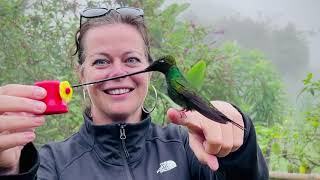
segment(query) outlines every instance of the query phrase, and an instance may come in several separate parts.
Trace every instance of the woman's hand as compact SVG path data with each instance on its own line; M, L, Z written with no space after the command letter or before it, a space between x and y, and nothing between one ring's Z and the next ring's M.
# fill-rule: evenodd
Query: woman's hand
M215 171L219 168L217 157L225 157L230 153L236 151L243 144L244 132L240 129L230 123L224 124L218 123L211 120L205 117L196 111L188 112L179 111L171 108L167 112L168 117L171 122L176 124L186 126L189 130L189 144L199 161L203 163L208 165L211 169ZM229 118L242 126L244 126L242 115L231 104L221 101L212 101L211 103L220 111L224 114Z
M35 86L22 85L14 84L9 85L0 86L0 174L9 174L18 173L19 169L19 162L21 150L25 144L34 140L35 136L34 128L38 127L44 124L44 117L35 115L36 114L40 114L44 112L46 108L45 102L38 101L46 97L46 92L43 88Z

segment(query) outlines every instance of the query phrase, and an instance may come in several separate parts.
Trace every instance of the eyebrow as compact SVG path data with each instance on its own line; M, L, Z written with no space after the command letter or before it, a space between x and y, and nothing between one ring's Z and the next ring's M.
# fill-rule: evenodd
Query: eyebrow
M103 52L97 52L99 53L94 53L89 55L88 57L92 57L97 55L101 55L105 56L109 58L111 57L110 54Z
M129 54L136 53L140 55L141 56L145 55L143 54L145 53L141 54L140 52L136 51L128 51L122 54L125 56Z
M100 51L96 52L92 54L91 53L88 57L96 56L97 55L101 55L106 56L106 57L111 59L112 57L109 53L103 52L98 52ZM130 54L135 53L140 55L141 56L145 56L145 53L140 53L139 51L133 50L128 51L124 52L121 56L128 56L128 54Z

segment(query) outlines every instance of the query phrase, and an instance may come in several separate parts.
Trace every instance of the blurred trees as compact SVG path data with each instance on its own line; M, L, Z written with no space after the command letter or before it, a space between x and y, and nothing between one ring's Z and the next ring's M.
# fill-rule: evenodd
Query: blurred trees
M267 155L270 169L278 171L296 172L303 173L320 173L320 127L319 129L320 121L320 80L315 80L311 73L303 80L304 88L301 92L298 98L311 98L313 99L304 110L298 109L301 113L295 113L296 109L292 109L287 111L286 115L281 123L278 123L269 129L259 125L256 127L258 135L260 145L264 151L264 154Z
M309 49L303 32L298 30L294 24L289 23L283 27L272 25L272 21L270 19L262 20L254 20L249 18L233 17L221 19L216 25L217 29L222 33L220 41L236 41L242 48L249 49L257 49L261 51L265 54L267 59L271 61L275 65L277 69L284 78L289 88L288 89L291 93L295 93L302 87L297 85L297 79L301 79L306 75L303 73L308 71L309 57ZM212 33L213 37L216 33L215 31Z
M311 130L316 131L319 114L314 106L310 107L307 114L302 117L303 121L295 122L293 116L290 112L290 106L285 104L283 84L279 75L271 63L267 61L270 57L269 51L265 51L266 55L257 50L252 50L254 45L243 49L235 43L225 43L218 46L214 38L208 39L209 30L189 21L177 20L178 15L188 8L188 4L173 4L163 7L164 0L116 0L118 4L144 8L145 18L150 31L152 46L152 56L156 58L166 54L171 54L177 58L179 68L185 73L192 77L191 67L199 61L203 63L202 67L206 67L202 77L203 83L199 85L200 92L209 99L226 100L240 107L244 112L249 114L257 126L258 140L272 168L281 168L272 165L277 163L277 157L279 156L289 162L298 159L296 169L302 162L306 164L318 156L305 156L309 150L306 144L313 148L319 148L319 145L311 144L312 140L317 134L309 134ZM67 80L73 83L77 83L77 79L73 72L74 34L78 28L79 20L78 11L88 6L99 6L116 7L109 1L90 1L80 4L76 1L61 0L57 1L44 0L35 2L33 1L13 0L11 1L0 1L0 61L0 84L15 83L32 84L36 81L47 79ZM66 138L76 131L82 122L82 111L84 107L84 103L81 97L81 90L76 90L75 95L69 106L70 112L63 115L48 116L46 126L39 129L37 143L41 144ZM156 109L152 114L154 122L166 124L166 109L173 106L177 107L166 95L166 85L162 76L154 76L151 83L156 86L160 95ZM289 36L295 36L295 31L290 28L271 39L280 43L284 43L283 39L289 31ZM147 107L151 107L154 103L154 96L151 89L147 99ZM284 50L286 55L299 50L305 52L303 45L296 45L302 48ZM293 46L295 42L284 41ZM296 153L296 149L302 149L300 154ZM290 47L285 44L281 44L282 48ZM266 40L266 44L275 44ZM306 82L307 87L314 87ZM269 48L277 48L270 45ZM315 88L313 92L319 92ZM296 131L290 131L289 127ZM318 161L314 161L315 166ZM306 132L295 134L291 133Z

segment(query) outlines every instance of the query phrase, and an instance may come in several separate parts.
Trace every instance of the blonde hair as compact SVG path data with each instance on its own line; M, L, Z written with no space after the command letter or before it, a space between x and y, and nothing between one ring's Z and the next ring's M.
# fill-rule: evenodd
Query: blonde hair
M80 26L82 27L78 29L75 35L76 51L74 54L75 56L77 53L78 59L78 65L82 65L85 59L85 56L83 42L83 38L87 31L92 28L97 26L113 24L121 23L130 25L136 28L141 35L145 43L146 57L150 63L153 61L150 54L150 43L147 31L147 28L144 21L143 17L139 16L136 16L122 15L116 11L112 9L109 13L104 16L100 17L87 19L87 21Z

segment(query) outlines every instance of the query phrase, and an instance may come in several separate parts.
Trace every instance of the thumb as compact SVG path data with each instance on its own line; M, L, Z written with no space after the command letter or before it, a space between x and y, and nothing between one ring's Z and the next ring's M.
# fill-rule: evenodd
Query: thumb
M219 163L217 158L215 155L209 154L206 152L203 146L201 141L199 141L199 137L198 136L193 134L194 135L189 135L189 143L190 147L199 161L202 163L207 165L211 170L216 171L219 167Z
M211 170L216 171L219 167L219 165L217 157L213 155L207 154L206 163L210 168Z

